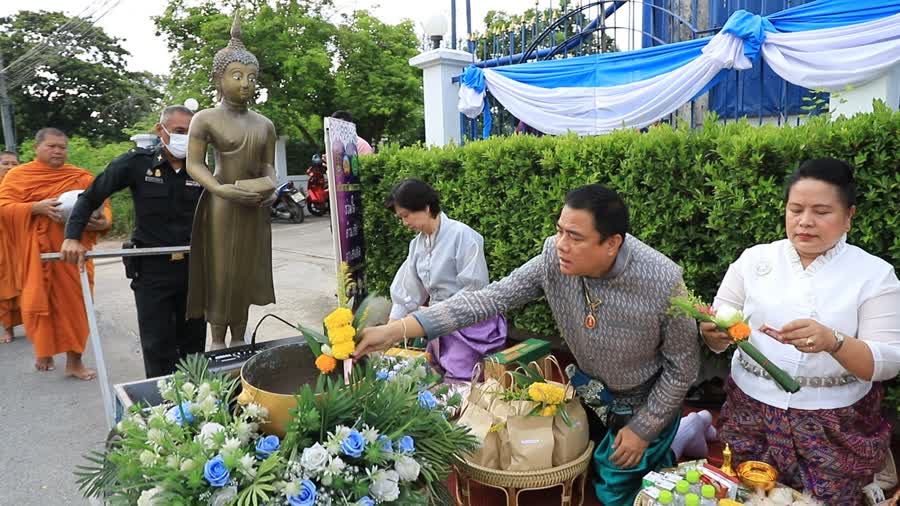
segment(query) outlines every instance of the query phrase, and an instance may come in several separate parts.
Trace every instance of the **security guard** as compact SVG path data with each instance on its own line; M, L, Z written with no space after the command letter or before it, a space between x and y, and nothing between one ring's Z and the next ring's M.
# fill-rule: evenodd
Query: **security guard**
M85 250L80 240L93 210L112 194L126 188L131 190L135 214L135 228L132 234L133 247L142 248L190 245L194 213L203 187L190 177L185 169L188 132L193 112L184 106L165 107L155 128L163 146L152 149L134 148L112 162L79 197L66 227L62 252L64 260L83 265ZM162 256L126 257L126 275L130 278L135 297L145 369L148 378L174 373L178 359L190 354L204 352L206 337L206 323L203 319L185 320L188 284L188 261L186 253Z

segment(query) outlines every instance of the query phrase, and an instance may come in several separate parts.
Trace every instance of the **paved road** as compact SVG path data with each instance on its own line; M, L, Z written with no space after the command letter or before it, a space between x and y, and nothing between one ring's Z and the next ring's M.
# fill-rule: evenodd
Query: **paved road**
M57 356L57 370L49 373L39 373L34 370L31 346L25 338L17 338L12 344L0 345L0 506L88 504L79 494L72 473L84 453L102 443L106 435L104 413L97 382L83 382L64 377L62 373L64 356ZM304 224L274 224L273 229L273 267L277 304L251 309L250 321L253 325L265 313L274 313L289 321L315 325L335 303L335 281L332 243L327 218L308 217ZM109 260L97 265L95 289L97 317L110 379L115 384L144 378L133 297L120 260ZM297 334L292 329L273 319L268 319L260 328L257 339L268 340ZM89 366L94 364L91 348L85 354ZM103 248L118 248L117 243L104 243Z

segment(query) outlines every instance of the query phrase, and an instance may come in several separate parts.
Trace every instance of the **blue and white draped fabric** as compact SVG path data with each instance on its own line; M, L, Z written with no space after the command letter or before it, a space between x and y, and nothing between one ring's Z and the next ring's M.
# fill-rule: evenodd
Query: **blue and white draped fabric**
M602 54L505 66L491 69L468 67L460 80L459 110L471 118L488 109L484 98L487 90L514 116L544 133L563 134L571 131L581 135L602 134L622 127L641 128L662 119L710 88L729 70L748 70L762 57L776 73L789 82L803 87L836 90L865 83L878 77L900 62L900 0L818 0L764 17L744 11L735 12L716 36L627 52Z

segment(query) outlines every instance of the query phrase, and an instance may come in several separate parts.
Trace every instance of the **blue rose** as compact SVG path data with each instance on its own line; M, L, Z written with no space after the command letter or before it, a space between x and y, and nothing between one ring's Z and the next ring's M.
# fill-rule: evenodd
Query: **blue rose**
M343 441L340 446L343 453L349 457L358 458L362 455L366 442L364 437L358 431L354 429L350 433Z
M184 423L193 424L194 418L190 410L191 406L191 401L186 401L169 409L166 413L165 417L179 425L184 425Z
M429 391L426 390L419 393L418 398L419 403L421 407L431 410L435 408L437 401L433 394Z
M382 446L381 448L383 452L388 453L393 453L393 449L392 442L389 437L382 435L379 436L377 441L381 442Z
M230 481L230 473L224 463L223 457L220 455L217 456L207 461L204 467L204 478L214 487L223 487Z
M293 496L288 496L288 503L292 506L314 506L317 495L316 485L311 481L307 479L300 482L300 490L298 494Z
M399 451L402 453L410 454L415 452L415 447L413 438L409 436L404 436L398 441Z
M274 452L278 450L280 446L280 441L278 437L279 436L271 435L258 439L256 446L256 454L259 459L266 459Z
M388 378L388 372L384 370L381 370L376 373L376 378L379 380L387 380Z
M372 499L368 496L365 496L358 500L359 501L355 504L358 506L374 506L375 504L374 500Z

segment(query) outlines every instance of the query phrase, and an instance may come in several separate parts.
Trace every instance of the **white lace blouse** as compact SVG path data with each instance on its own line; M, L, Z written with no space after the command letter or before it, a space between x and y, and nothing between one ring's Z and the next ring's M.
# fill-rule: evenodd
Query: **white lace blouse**
M893 266L855 246L847 244L845 236L830 250L804 269L797 252L788 239L749 248L729 267L715 300L716 307L726 304L742 309L753 330L750 340L768 359L795 377L838 378L851 379L849 383L826 387L804 386L795 394L784 392L774 381L753 374L741 362L742 352L736 351L731 364L732 378L742 390L757 400L782 409L833 409L852 405L869 393L872 383L854 378L827 352L809 354L798 351L794 346L783 344L758 330L763 324L778 329L791 321L799 319L813 319L848 336L855 336L867 344L874 357L874 381L890 380L900 372L900 285ZM745 362L756 364L747 356Z
M411 313L427 302L434 304L449 298L461 290L478 290L487 285L489 280L488 271L483 249L483 239L481 235L463 223L449 218L442 212L439 216L439 226L436 232L430 235L419 233L410 242L408 256L397 272L390 288L392 302L391 319L399 319Z

